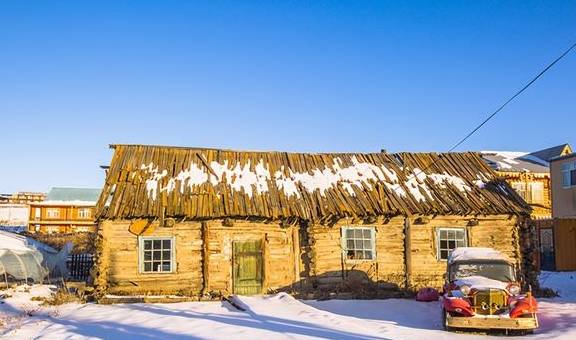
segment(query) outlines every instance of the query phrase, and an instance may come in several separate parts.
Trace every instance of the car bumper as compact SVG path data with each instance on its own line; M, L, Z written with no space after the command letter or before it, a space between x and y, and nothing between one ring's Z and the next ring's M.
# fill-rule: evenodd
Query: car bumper
M459 317L447 316L447 326L455 328L486 329L499 329L522 330L532 330L538 328L538 321L536 316L519 318L511 318L507 316L485 316L478 315L470 317Z

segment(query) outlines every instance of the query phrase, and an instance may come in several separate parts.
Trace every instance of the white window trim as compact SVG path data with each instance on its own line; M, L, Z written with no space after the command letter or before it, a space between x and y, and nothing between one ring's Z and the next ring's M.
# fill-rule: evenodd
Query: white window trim
M46 214L47 218L60 218L60 208L47 208Z
M349 263L372 262L377 261L376 244L376 228L373 226L360 226L356 227L352 226L343 226L341 229L341 241L342 255L345 262ZM372 250L372 259L347 259L347 247L346 240L347 242L346 231L349 230L355 230L358 229L369 229L371 232L372 247L371 252Z
M138 265L140 274L148 275L167 274L171 274L176 273L176 265L177 267L176 258L176 238L173 236L138 236L138 257L139 261ZM147 240L167 240L167 239L171 240L171 271L164 271L156 272L152 271L148 272L144 271L144 241Z
M78 217L81 219L88 219L92 217L92 213L90 208L79 208L78 211Z
M448 260L446 259L442 259L440 255L441 248L440 245L440 231L460 230L464 232L464 242L466 247L470 245L469 244L467 230L465 227L439 227L441 228L436 228L435 236L436 236L435 244L436 248L436 259L439 261L445 262Z

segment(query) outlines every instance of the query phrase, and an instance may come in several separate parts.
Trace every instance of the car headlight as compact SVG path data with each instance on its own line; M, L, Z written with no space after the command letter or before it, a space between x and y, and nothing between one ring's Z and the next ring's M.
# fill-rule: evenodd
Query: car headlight
M515 283L508 285L508 290L510 294L514 295L518 295L519 294L521 290L519 285Z
M470 286L466 285L462 285L460 288L460 290L465 296L469 295L471 288Z

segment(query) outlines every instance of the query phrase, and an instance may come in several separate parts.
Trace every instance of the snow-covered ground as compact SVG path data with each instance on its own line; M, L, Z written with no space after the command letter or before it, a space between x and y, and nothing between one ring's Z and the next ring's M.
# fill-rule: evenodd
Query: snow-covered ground
M464 333L448 333L441 330L439 302L423 303L405 299L368 300L299 301L285 294L261 297L240 297L235 301L247 310L241 311L224 302L192 302L168 304L121 304L113 305L79 304L74 303L55 307L40 307L39 302L30 300L34 296L47 296L51 294L50 286L33 286L1 291L9 296L0 301L0 335L12 339L81 339L90 338L123 339L152 338L165 339L214 338L275 338L386 339L428 338L443 339L490 339L488 335ZM541 276L542 285L559 290L562 296L554 299L540 299L540 317L541 328L529 338L546 339L576 339L576 273L556 273L544 272Z

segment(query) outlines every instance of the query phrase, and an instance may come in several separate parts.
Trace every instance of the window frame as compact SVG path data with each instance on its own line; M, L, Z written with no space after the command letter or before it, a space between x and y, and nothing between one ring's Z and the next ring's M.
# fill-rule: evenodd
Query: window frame
M341 240L342 256L346 262L373 262L377 260L376 245L376 226L343 226L341 229ZM348 252L347 241L348 240L347 233L348 230L360 230L370 230L370 235L372 258L370 259L349 259L347 253ZM362 248L365 252L367 249ZM357 240L354 237L353 240ZM362 240L366 240L363 237Z
M562 186L564 189L575 187L576 183L572 183L572 172L576 172L576 161L570 161L561 164L561 168Z
M56 225L47 225L45 229L46 233L51 234L55 233L59 233L60 231L60 226Z
M77 213L78 219L88 219L92 218L92 212L91 208L81 207L82 208L78 208L78 212Z
M545 188L544 183L539 181L538 182L534 181L536 182L532 182L529 184L530 188L530 203L535 204L545 204ZM540 193L540 197L537 198L535 195L536 191ZM538 190L533 189L536 187L539 187Z
M138 236L138 257L139 261L138 266L139 274L149 275L162 274L171 274L176 273L176 269L177 265L176 260L176 240L175 236ZM170 271L145 271L144 268L145 261L144 260L144 242L149 240L153 241L156 240L161 240L159 241L170 240L171 242L171 255L170 259L171 269Z
M512 181L510 184L514 191L527 202L529 198L528 191L528 189L526 183L521 181Z
M443 261L441 262L447 261L450 255L450 249L448 249L449 253L448 252L448 257L446 259L442 259L441 256L441 250L446 248L441 248L440 243L442 241L440 237L441 231L462 231L464 236L464 245L466 248L469 244L467 229L468 228L462 227L438 227L435 232L436 240L435 244L436 246L436 257L438 261ZM454 241L458 242L458 240L454 238ZM447 241L451 241L448 238ZM458 246L455 247L458 248Z
M92 227L90 226L81 225L79 226L75 226L72 228L74 231L75 232L90 232L92 231Z
M52 207L46 209L46 217L49 219L56 219L60 218L60 212L61 208L56 208ZM56 213L53 217L51 213L52 212L56 212Z

